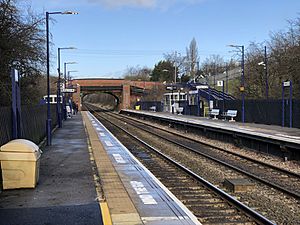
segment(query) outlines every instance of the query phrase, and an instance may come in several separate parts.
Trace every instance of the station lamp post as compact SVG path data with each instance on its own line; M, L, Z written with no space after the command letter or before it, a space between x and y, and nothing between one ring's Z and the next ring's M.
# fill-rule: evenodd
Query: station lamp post
M50 59L49 40L49 15L58 14L79 14L76 12L67 11L63 12L46 12L46 55L47 73L47 116L46 127L47 141L47 145L50 146L51 144L51 119L50 100L50 62L49 57Z
M60 56L61 50L68 50L77 49L74 47L64 47L62 48L58 48L58 69L57 67L58 73L57 91L57 115L58 125L60 129L62 126L62 120L61 103L62 100L61 95L61 78L60 61Z
M268 81L268 69L267 54L267 50L265 45L264 50L264 61L263 61L257 64L260 66L263 66L265 74L266 95L266 99L268 99L269 86Z
M173 103L174 105L173 96L174 90L176 90L176 86L175 86L171 85L173 86L169 86L165 89L170 90L171 90L171 111L173 115L174 113L174 108Z
M66 73L68 74L67 77L68 83L71 79L71 75L70 74L75 72L79 72L76 70L71 70Z
M70 64L77 64L77 62L65 62L64 65L64 86L66 89L67 85L67 65ZM64 120L67 120L67 116L66 105L66 97L64 92L63 102L64 118Z
M172 86L167 86L166 88L167 90L171 90L171 110L172 114L174 114L173 99L174 96L173 95L174 92L173 91L177 89L175 85L174 87L173 85L173 81L171 85ZM162 72L169 72L169 70L167 69L163 69ZM177 79L173 80L176 82L175 80ZM176 83L174 84L176 85ZM176 76L176 73L175 74Z
M67 65L70 64L77 64L77 62L65 62L64 65L64 83L66 88L68 78L67 75Z
M244 73L244 45L229 45L227 46L237 48L241 51L242 55L241 70L242 70L241 79L240 90L242 94L242 123L246 122L245 121L245 90Z

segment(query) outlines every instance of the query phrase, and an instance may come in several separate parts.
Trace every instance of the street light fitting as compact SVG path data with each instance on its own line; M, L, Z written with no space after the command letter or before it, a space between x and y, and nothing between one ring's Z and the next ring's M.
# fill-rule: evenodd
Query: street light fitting
M78 48L75 47L61 47L57 49L64 50L74 50Z
M65 62L65 64L79 64L76 62Z
M66 14L73 15L80 14L78 12L68 11L60 12L62 11L59 11L55 12L46 12L46 16L48 13L48 15L59 14L65 15Z
M244 47L241 45L235 45L231 44L226 46L231 47L238 47L236 48Z
M66 11L61 13L62 14L68 14L75 15L80 14L78 12L70 11Z
M169 70L167 69L163 69L162 72L169 72Z
M265 66L265 62L261 61L263 62L259 62L258 65L263 66Z

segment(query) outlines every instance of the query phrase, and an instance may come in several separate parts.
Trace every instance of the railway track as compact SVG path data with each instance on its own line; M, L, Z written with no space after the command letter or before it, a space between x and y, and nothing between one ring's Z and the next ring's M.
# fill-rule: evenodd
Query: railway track
M110 115L135 127L181 147L189 150L193 152L225 166L273 188L293 197L300 201L300 174L299 174L283 169L274 166L236 153L212 146L204 146L204 143L176 133L139 121L126 117L115 114Z
M174 194L197 216L200 222L204 224L273 224L272 222L238 201L220 189L214 186L193 172L137 137L119 125L117 125L117 122L111 118L107 119L107 115L103 116L98 113L93 114L110 130L111 130L126 147Z

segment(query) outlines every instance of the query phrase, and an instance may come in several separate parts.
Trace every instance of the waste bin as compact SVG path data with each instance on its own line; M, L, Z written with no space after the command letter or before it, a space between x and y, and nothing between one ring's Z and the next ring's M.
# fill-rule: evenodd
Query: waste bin
M0 156L2 175L3 189L30 188L35 188L39 178L39 169L40 159L41 153L38 146L32 142L28 140L22 139L15 139L0 147Z

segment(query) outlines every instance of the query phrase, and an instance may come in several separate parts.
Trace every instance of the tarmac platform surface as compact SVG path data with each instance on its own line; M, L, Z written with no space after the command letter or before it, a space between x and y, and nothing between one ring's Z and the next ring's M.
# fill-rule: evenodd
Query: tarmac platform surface
M93 176L92 165L90 161L88 149L87 139L81 115L79 114L64 122L63 127L55 131L52 138L52 145L44 148L40 164L40 175L38 184L35 189L27 189L5 190L0 194L0 225L51 225L64 224L81 225L85 224L102 225L102 217L99 204L96 199L97 197Z
M38 185L33 189L26 189L4 190L0 193L0 225L78 225L112 225L139 225L143 224L156 225L185 225L200 224L195 216L144 167L95 117L88 112L83 112L63 122L63 128L56 129L52 138L52 145L44 147L40 163L40 175Z

